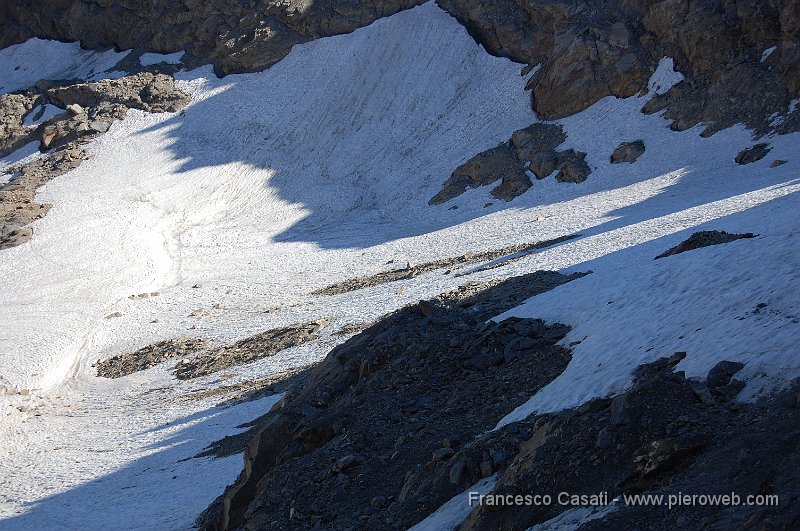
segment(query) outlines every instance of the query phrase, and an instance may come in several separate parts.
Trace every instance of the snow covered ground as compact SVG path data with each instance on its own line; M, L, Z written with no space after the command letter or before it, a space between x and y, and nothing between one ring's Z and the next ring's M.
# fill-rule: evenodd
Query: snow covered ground
M633 366L685 349L685 370L700 375L718 359L746 360L752 395L779 376L798 375L798 219L798 134L770 139L774 147L767 158L741 168L734 163L736 152L753 144L748 131L736 127L703 139L698 128L676 134L663 118L639 113L646 98L607 99L562 123L569 136L563 147L586 151L594 173L580 186L545 180L509 204L493 199L485 186L434 208L426 204L457 165L535 121L517 64L486 54L461 26L431 3L348 34L302 44L267 72L215 78L209 67L177 75L193 102L181 115L153 115L134 111L88 147L95 157L40 189L37 200L55 205L35 226L32 242L0 253L0 384L21 392L0 397L0 529L125 527L185 528L238 472L241 458L181 460L268 409L270 400L215 409L214 399L188 400L189 392L251 379L314 363L341 339L329 335L345 324L371 321L394 309L472 280L503 278L542 268L595 273L535 298L511 313L563 321L575 327L565 342L582 340L566 373L508 419L533 411L557 409L626 387ZM95 378L92 362L167 338L190 335L224 343L276 326L322 318L335 319L320 340L222 374L178 384L162 366L113 381ZM569 234L582 236L496 269L430 273L413 279L331 297L312 296L311 291L343 279L384 270L388 260L413 263ZM653 257L700 229L758 232L758 237L654 261ZM51 64L14 70L20 55L0 50L3 90L20 88L58 71ZM611 165L608 158L618 143L643 138L648 150L635 164ZM76 49L63 62L87 77L115 64ZM679 80L665 60L653 82L654 91ZM159 296L130 300L131 294L157 292ZM790 161L774 169L767 166L776 158ZM756 303L768 306L754 315Z

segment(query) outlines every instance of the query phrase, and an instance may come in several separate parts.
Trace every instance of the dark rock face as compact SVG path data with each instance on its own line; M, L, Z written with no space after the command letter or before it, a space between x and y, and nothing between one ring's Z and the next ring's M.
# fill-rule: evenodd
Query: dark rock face
M505 428L528 434L498 478L492 494L550 494L554 502L548 505L491 506L484 503L475 509L460 528L464 530L525 529L548 520L573 507L558 504L556 498L560 492L587 496L607 492L606 505L618 495L643 493L668 495L680 493L737 493L744 500L747 495L778 494L779 506L753 506L685 505L678 508L617 504L615 510L603 517L583 524L580 529L728 529L745 528L794 529L800 517L800 509L790 502L800 494L799 410L796 398L800 382L791 389L756 405L741 405L731 400L743 386L729 375L742 365L724 360L709 373L709 384L686 379L671 369L686 353L678 354L638 368L633 389L612 399L599 399L562 413L537 416ZM716 378L717 372L727 374L727 382ZM599 502L584 501L583 506Z
M30 0L9 0L0 7L0 48L23 41L32 36L68 41L78 40L88 48L116 47L120 49L141 48L161 52L188 51L185 61L191 66L212 63L218 75L240 72L263 70L285 57L293 45L320 37L346 33L369 24L377 19L421 3L417 0L374 0L355 3L339 0L317 1L291 0L284 2L273 0L224 0L212 2L193 0L171 0L156 2L149 0L58 0L44 3Z
M545 119L558 119L582 110L606 96L628 97L647 89L647 81L661 57L674 57L678 69L688 77L666 93L655 97L645 108L647 113L665 110L674 130L685 130L701 122L706 124L708 135L740 121L762 134L770 129L769 117L773 112L786 117L789 100L800 95L800 10L797 0L771 0L763 3L743 0L605 0L598 2L487 0L439 0L439 4L466 26L472 35L492 53L531 65L543 65L529 80L535 111ZM800 126L795 118L780 126L781 131L795 130ZM774 45L775 49L762 63L762 53Z
M691 235L687 240L657 256L655 259L667 257L707 246L723 244L740 239L754 238L756 235L752 233L735 234L722 231L700 231Z
M625 142L621 144L615 149L610 158L611 164L628 163L634 163L645 151L645 143L641 140L637 140L632 142Z
M239 478L198 521L203 529L265 528L280 529L329 528L397 529L409 527L481 477L490 475L509 458L511 442L487 440L473 442L475 437L491 429L502 416L562 372L570 358L568 350L554 345L570 330L566 325L549 326L537 319L512 319L499 323L485 323L487 318L531 296L581 276L541 271L493 285L468 284L457 291L403 309L387 317L335 349L311 373L307 384L289 392L267 417L260 432L245 449L245 467Z
M502 181L490 192L495 198L510 201L528 190L532 185L528 170L538 179L543 179L558 170L556 179L561 182L579 183L585 181L591 171L585 160L586 153L569 150L557 151L557 147L567 139L561 125L537 123L513 133L510 141L478 154L457 168L443 185L443 189L430 200L429 204L434 205L446 202L462 194L469 188L475 188Z

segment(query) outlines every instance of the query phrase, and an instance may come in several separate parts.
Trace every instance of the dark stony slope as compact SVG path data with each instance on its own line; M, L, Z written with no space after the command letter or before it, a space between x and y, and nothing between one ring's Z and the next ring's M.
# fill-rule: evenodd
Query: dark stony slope
M290 391L266 418L261 430L245 449L245 467L239 477L198 521L206 529L254 528L299 529L321 526L330 529L408 528L456 494L505 463L509 441L473 440L490 429L507 413L561 373L570 359L569 350L555 345L570 329L563 325L547 326L537 319L516 319L486 324L485 320L533 295L584 275L540 271L493 285L473 283L431 301L424 301L395 312L330 352L324 361L310 372L307 384Z

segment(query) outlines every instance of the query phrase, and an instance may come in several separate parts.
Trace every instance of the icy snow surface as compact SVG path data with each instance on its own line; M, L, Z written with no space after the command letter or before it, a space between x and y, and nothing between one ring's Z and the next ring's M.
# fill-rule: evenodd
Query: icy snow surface
M734 155L755 142L738 126L703 140L696 129L673 133L662 117L639 112L647 98L607 99L562 122L569 136L563 147L586 151L594 173L580 186L544 180L510 204L493 199L485 186L434 208L426 204L457 165L535 121L517 64L486 54L453 19L429 3L348 34L300 45L267 72L215 78L210 68L179 74L193 101L184 113L165 116L134 111L88 147L95 157L41 188L36 200L54 204L27 244L0 252L0 388L25 392L0 397L0 529L81 528L113 521L118 525L182 528L236 476L242 459L180 461L269 408L269 401L214 408L220 398L189 399L189 393L246 381L316 362L342 339L329 334L345 324L371 321L397 308L473 280L503 278L544 268L595 273L535 298L513 312L562 321L575 327L564 343L582 340L566 373L515 414L562 407L626 387L634 365L686 349L685 370L700 374L717 359L745 359L752 394L779 375L797 375L798 311L797 245L798 135L770 138L773 148L765 160L739 167ZM178 384L162 366L112 381L94 377L94 361L169 338L190 334L222 344L274 327L320 318L335 319L319 340L252 364ZM582 236L499 268L428 275L333 297L314 297L310 292L336 281L385 270L387 261L414 263L570 234ZM759 237L652 261L653 257L699 229L758 232ZM13 60L0 50L0 78L21 88L42 77L60 77L47 62L34 68L30 53ZM608 158L619 142L643 139L648 149L635 164L611 165ZM651 86L659 91L680 79L664 61ZM131 300L130 295L159 291L159 296ZM767 166L777 157L790 162L772 170ZM769 303L759 314L751 313L758 302Z

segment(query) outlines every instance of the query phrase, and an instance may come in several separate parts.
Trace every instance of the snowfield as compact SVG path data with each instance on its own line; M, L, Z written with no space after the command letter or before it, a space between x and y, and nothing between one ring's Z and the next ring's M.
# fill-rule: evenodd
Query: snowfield
M754 143L750 132L738 126L701 139L700 128L673 133L664 118L639 112L648 96L602 100L586 111L560 121L569 136L563 147L587 152L592 174L580 186L544 179L509 204L492 198L486 186L435 207L426 205L457 165L536 121L518 64L488 55L457 22L431 3L383 19L353 33L296 46L286 58L265 72L216 78L209 67L177 74L193 101L182 114L131 113L88 147L93 158L41 188L36 200L54 204L27 244L0 252L0 385L8 390L0 399L0 529L162 528L183 529L239 473L241 458L183 460L267 410L278 398L216 407L221 398L189 399L191 393L312 365L344 338L330 335L346 324L370 322L397 308L472 281L506 278L540 269L594 272L533 299L501 316L535 316L574 326L563 344L580 341L565 373L500 424L540 411L553 411L626 389L635 366L683 350L688 355L678 368L700 377L722 358L744 362L748 384L742 398L755 397L800 374L800 256L797 251L800 134L769 138L773 151L756 163L738 167L733 157ZM222 344L274 327L317 319L333 319L319 340L254 363L188 382L177 382L162 365L115 381L95 377L93 362L165 339L188 335ZM310 292L334 282L403 265L572 234L581 236L498 268L432 272L412 279L330 297L313 296ZM2 91L16 90L43 78L61 77L58 63L87 78L112 67L125 53L100 57L62 43L31 41L0 52ZM758 233L758 237L652 260L697 230ZM648 149L635 164L610 165L609 155L621 142L642 139ZM651 81L652 92L661 91L682 79L665 59ZM465 516L447 507L437 521L455 525ZM36 64L37 57L58 52L61 62ZM128 297L144 292L159 294L142 300ZM775 158L790 162L770 169Z

